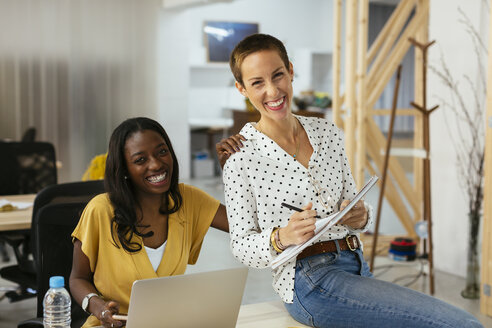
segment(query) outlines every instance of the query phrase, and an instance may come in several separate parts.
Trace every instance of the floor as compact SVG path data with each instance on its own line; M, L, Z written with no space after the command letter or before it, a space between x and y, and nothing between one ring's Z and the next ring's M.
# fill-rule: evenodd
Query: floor
M227 234L214 229L210 229L205 239L200 256L197 264L188 268L187 273L215 270L241 266L232 255L229 250L229 239ZM395 262L385 257L377 257L375 263L375 275L380 279L397 283L424 292L428 292L428 276L422 275L418 279L414 279L419 273L426 270L426 265L419 262ZM460 292L465 283L463 278L446 273L437 271L435 276L436 290L435 296L458 307L462 308L476 316L484 326L492 328L492 318L480 314L479 306L479 300L469 300L461 297ZM278 296L274 292L271 286L271 275L269 270L250 269L243 299L243 304L249 304L274 300L278 300ZM9 303L5 299L0 302L0 328L7 328L16 327L18 322L35 316L36 310L36 302L33 298L15 303ZM224 202L223 189L220 179L214 178L185 181L206 191L218 199ZM367 197L369 201L377 196L377 191ZM0 279L0 287L9 285L9 283ZM382 217L391 214L383 212ZM391 228L398 230L398 225Z

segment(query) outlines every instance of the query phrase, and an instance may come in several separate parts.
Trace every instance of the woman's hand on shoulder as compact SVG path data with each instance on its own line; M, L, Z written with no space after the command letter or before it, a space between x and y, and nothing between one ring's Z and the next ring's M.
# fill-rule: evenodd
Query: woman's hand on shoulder
M248 140L240 134L237 134L221 140L220 142L216 144L216 150L219 161L221 168L222 168L229 157L233 154L240 151L240 149L244 146L242 142Z
M346 215L340 220L339 224L343 224L355 230L364 228L367 223L368 219L368 215L363 200L358 201ZM345 199L340 206L340 211L344 209L348 205L350 201Z
M284 227L279 229L279 237L280 241L283 246L287 247L291 245L297 245L301 244L305 242L314 236L314 235L317 211L311 209L313 204L310 202L304 207L302 212L295 212L290 218L288 224Z

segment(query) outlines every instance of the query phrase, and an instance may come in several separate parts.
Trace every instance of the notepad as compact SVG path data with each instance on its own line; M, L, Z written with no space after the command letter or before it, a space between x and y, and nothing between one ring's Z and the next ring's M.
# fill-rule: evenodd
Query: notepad
M378 180L378 176L372 176L366 184L355 196L344 209L329 216L316 221L315 235L303 244L290 246L283 251L276 259L272 261L270 265L272 269L275 269L292 259L309 246L323 234L333 226L338 223L341 218L350 211L350 210L375 184Z

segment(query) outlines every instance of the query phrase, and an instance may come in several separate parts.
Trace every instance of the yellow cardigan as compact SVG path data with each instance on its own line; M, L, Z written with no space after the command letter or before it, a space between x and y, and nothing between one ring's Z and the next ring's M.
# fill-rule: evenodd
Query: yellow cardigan
M107 157L107 153L103 154L101 154L94 157L91 161L88 167L82 177L82 181L97 180L105 179L104 178L106 161Z
M178 212L169 215L168 238L162 260L156 272L153 268L144 248L142 238L135 235L132 240L142 245L142 250L136 253L129 253L124 250L116 237L116 242L119 248L115 246L110 232L113 209L107 194L101 194L92 199L85 209L77 226L72 234L72 238L76 238L82 242L82 250L89 259L95 287L105 300L117 300L120 304L120 313L127 314L133 281L137 280L184 274L187 264L196 264L204 237L217 211L220 202L199 189L185 184L180 184L179 187L183 200L182 206ZM101 324L95 316L90 316L83 327L93 327Z

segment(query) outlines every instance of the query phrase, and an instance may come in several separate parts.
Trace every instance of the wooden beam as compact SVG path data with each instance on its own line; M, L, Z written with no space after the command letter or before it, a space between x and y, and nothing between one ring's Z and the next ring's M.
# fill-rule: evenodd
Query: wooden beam
M366 106L366 79L367 63L366 59L367 55L368 33L369 0L359 0L359 13L358 36L358 57L357 96L357 129L356 127L357 132L356 155L357 153L355 168L355 181L358 189L362 188L364 184L364 177L366 158L366 139L367 113L368 109Z
M334 24L333 28L334 32L333 37L334 42L333 53L333 65L332 63L333 71L333 88L332 99L333 121L336 126L343 129L343 123L341 115L341 106L342 102L340 96L341 72L341 22L342 0L334 0Z
M414 224L412 220L411 216L406 207L399 192L394 183L392 179L387 179L386 184L385 197L391 207L397 216L410 237L415 238L417 237L414 228ZM368 150L371 156L372 162L374 164L378 167L378 172L382 172L382 167L383 165L381 156L377 157L376 154L378 151L377 146L369 141L368 146ZM378 174L373 166L369 160L367 166L370 174L374 175ZM379 188L381 188L379 181L378 183Z
M393 47L396 40L401 33L403 27L415 6L415 1L405 1L401 3L402 5L401 11L397 13L393 13L391 17L395 17L395 22L391 25L391 29L388 32L384 39L384 42L382 46L370 68L368 75L370 79L368 83L371 85L375 82L375 79L379 78L379 73L383 68L386 64L387 58L389 53Z
M421 104L423 103L423 95L424 93L422 80L423 70L423 52L416 48L414 50L415 63L414 72L414 98L416 103ZM413 165L413 177L415 196L419 203L423 204L423 193L424 187L423 183L424 167L423 159L415 157ZM428 26L429 16L428 10L429 6L428 0L418 0L416 14L422 14L425 16L421 27L416 34L415 38L419 43L427 44L429 40ZM424 143L423 116L420 111L414 118L414 148L419 149L424 147ZM421 213L415 213L414 220L421 220L424 218L416 215Z
M414 108L398 108L397 111L395 115L398 116L414 116L418 115L419 111ZM373 109L369 111L369 115L374 116L387 116L391 115L391 110L389 109Z
M414 37L425 17L421 12L420 16L416 13L406 28L390 54L388 61L386 62L383 70L379 72L377 78L369 76L369 81L375 81L373 85L368 81L368 88L369 96L367 102L369 107L373 107L394 73L397 67L403 59L411 44L408 40L409 37Z
M483 209L483 224L481 272L481 285L480 308L482 313L492 317L492 297L491 293L492 283L492 229L492 182L492 55L489 51L488 60L487 89L486 103L487 107L486 123L485 157L484 162L484 186ZM492 45L492 22L489 22L489 45ZM491 7L489 16L492 17L492 7Z
M371 63L374 58L379 51L381 47L387 36L392 29L395 22L397 18L401 17L401 12L408 6L414 6L416 1L417 0L404 0L400 1L390 17L376 38L371 45L368 51L367 62Z
M355 163L355 153L356 113L356 46L356 36L357 32L356 28L357 22L357 0L346 0L346 26L345 31L346 35L345 44L345 90L347 114L345 118L345 127L344 131L345 135L345 146L348 160L352 170L354 173Z
M384 256L384 257L388 256L388 252L390 245L391 241L398 237L401 237L401 235L380 235L377 242L375 255L378 256ZM372 256L373 234L361 234L359 236L364 247L364 251L363 254L366 261L369 261Z
M378 200L378 205L376 218L375 223L373 248L371 253L375 255L379 231L380 220L382 212L382 206L384 198L384 193L386 184L387 176L387 168L390 155L391 145L394 128L394 122L395 118L396 106L398 98L399 87L401 78L401 70L402 66L400 65L398 68L395 86L393 94L392 108L391 110L390 123L387 140L386 149L384 157L384 162L381 175L381 186L379 195ZM374 267L374 262L375 256L371 256L370 265L370 269L373 273Z
M399 162L397 158L390 157L389 162L389 168L390 172L397 183L412 209L414 213L414 217L416 216L420 218L421 213L422 209L422 203L415 198L414 193L412 186L408 180L404 171ZM379 159L381 156L381 149L384 149L384 145L386 144L386 139L373 119L368 119L368 136L372 137L371 142L376 144L379 150L378 157ZM377 156L375 154L371 154L371 157Z

